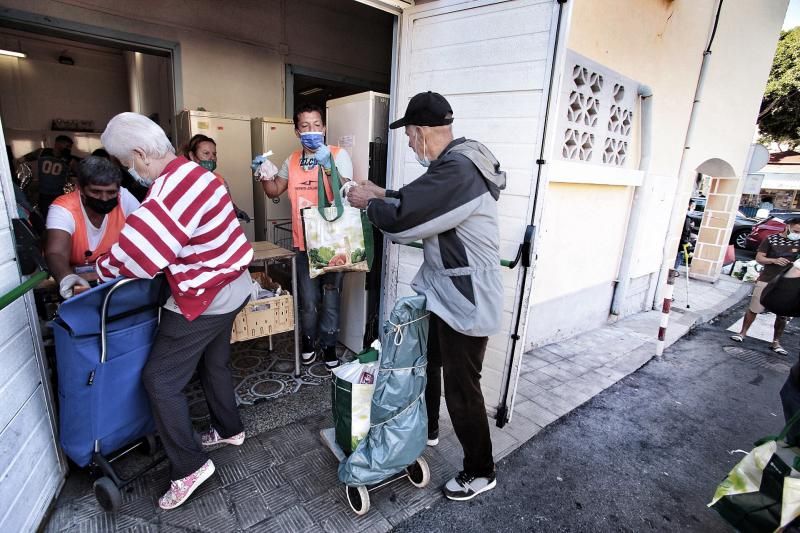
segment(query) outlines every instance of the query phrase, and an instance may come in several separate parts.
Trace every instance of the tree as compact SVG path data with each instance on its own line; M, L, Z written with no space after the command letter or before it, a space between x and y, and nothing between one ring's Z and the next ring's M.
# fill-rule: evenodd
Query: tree
M788 144L788 149L793 149L800 144L800 26L788 31L781 32L758 118L758 124L763 140L780 144Z

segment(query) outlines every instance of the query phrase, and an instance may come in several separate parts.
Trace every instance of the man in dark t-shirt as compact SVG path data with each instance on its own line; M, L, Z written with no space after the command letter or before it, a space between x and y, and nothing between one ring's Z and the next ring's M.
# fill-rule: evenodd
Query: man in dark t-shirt
M73 143L72 139L65 135L58 135L52 148L41 148L22 157L21 161L36 162L32 167L37 194L36 199L39 210L45 219L50 205L58 196L64 194L64 188L71 174L75 174L76 166L75 158L71 154Z
M800 257L800 218L793 218L786 220L786 227L782 233L771 235L760 244L755 259L758 263L764 266L755 284L749 307L745 314L741 331L730 338L737 342L743 342L749 329L757 315L766 311L760 300L764 287L773 279L784 271L795 261ZM787 321L786 317L776 316L774 327L773 341L770 346L771 350L781 355L787 355L787 351L780 345L780 338L783 333Z

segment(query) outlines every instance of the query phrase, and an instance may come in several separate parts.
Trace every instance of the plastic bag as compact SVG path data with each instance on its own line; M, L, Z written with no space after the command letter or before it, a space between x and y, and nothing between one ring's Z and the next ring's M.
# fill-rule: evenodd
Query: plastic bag
M332 391L332 404L336 442L347 454L351 453L370 430L370 413L372 398L374 391L374 376L378 369L378 355L380 347L380 343L376 341L371 349L361 353L356 360L341 366L333 370Z

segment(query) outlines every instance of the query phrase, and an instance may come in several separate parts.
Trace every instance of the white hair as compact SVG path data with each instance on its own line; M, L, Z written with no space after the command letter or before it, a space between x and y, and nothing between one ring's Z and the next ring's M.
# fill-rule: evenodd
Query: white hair
M129 112L123 112L112 118L101 136L101 142L107 152L125 164L131 161L134 150L140 150L150 157L161 159L169 153L175 153L175 149L160 126L145 116L137 113Z

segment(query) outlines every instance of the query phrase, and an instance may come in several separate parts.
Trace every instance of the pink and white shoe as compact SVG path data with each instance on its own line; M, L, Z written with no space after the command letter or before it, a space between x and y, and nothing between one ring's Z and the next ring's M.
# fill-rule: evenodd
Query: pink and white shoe
M215 467L212 461L208 460L195 472L181 479L175 481L171 481L170 489L160 498L158 503L160 508L166 510L170 510L176 508L184 503L198 487L212 475L215 471Z
M222 438L213 427L211 429L201 434L201 442L204 447L208 447L220 444L231 444L237 446L242 445L245 439L245 433L241 432L228 438Z

